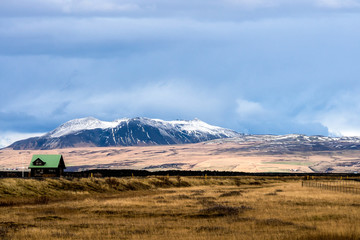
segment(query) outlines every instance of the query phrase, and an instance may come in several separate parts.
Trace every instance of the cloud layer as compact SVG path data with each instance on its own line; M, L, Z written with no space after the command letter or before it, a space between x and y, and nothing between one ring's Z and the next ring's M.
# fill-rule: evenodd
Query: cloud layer
M86 1L44 0L28 1L0 1L0 80L2 92L0 96L0 132L22 133L45 132L70 119L87 116L93 116L105 120L127 117L144 116L171 120L178 118L191 119L197 117L210 123L249 133L262 133L283 134L287 133L360 135L359 112L360 70L357 63L360 59L360 15L360 0L253 0L171 1L90 0Z

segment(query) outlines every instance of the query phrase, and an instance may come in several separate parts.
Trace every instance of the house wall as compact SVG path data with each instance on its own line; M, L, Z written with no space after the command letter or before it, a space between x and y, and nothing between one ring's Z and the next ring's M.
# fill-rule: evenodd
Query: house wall
M63 169L61 168L32 168L31 171L31 177L58 177L62 175L63 173Z

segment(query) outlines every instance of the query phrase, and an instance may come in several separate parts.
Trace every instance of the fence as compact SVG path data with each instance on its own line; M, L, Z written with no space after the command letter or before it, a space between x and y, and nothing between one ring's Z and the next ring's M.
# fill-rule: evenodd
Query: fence
M360 194L360 181L352 180L333 180L329 181L321 180L305 180L307 181L302 181L302 187L310 187L321 188L319 189L334 191L348 193L356 194Z

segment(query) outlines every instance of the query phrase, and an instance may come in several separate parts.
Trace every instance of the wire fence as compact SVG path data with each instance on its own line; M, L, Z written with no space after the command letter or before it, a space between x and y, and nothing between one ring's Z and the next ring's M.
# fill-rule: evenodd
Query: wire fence
M360 181L352 180L328 180L330 181L322 180L304 180L306 181L302 181L302 187L312 187L321 189L326 190L356 194L360 194Z

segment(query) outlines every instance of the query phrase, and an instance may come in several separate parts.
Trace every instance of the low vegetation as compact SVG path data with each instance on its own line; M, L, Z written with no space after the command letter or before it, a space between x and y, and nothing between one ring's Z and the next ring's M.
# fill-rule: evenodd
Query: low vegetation
M301 179L250 177L166 177L128 178L38 179L0 179L0 239L175 239L296 239L300 240L311 239L360 239L360 199L359 195L305 187L301 187Z

